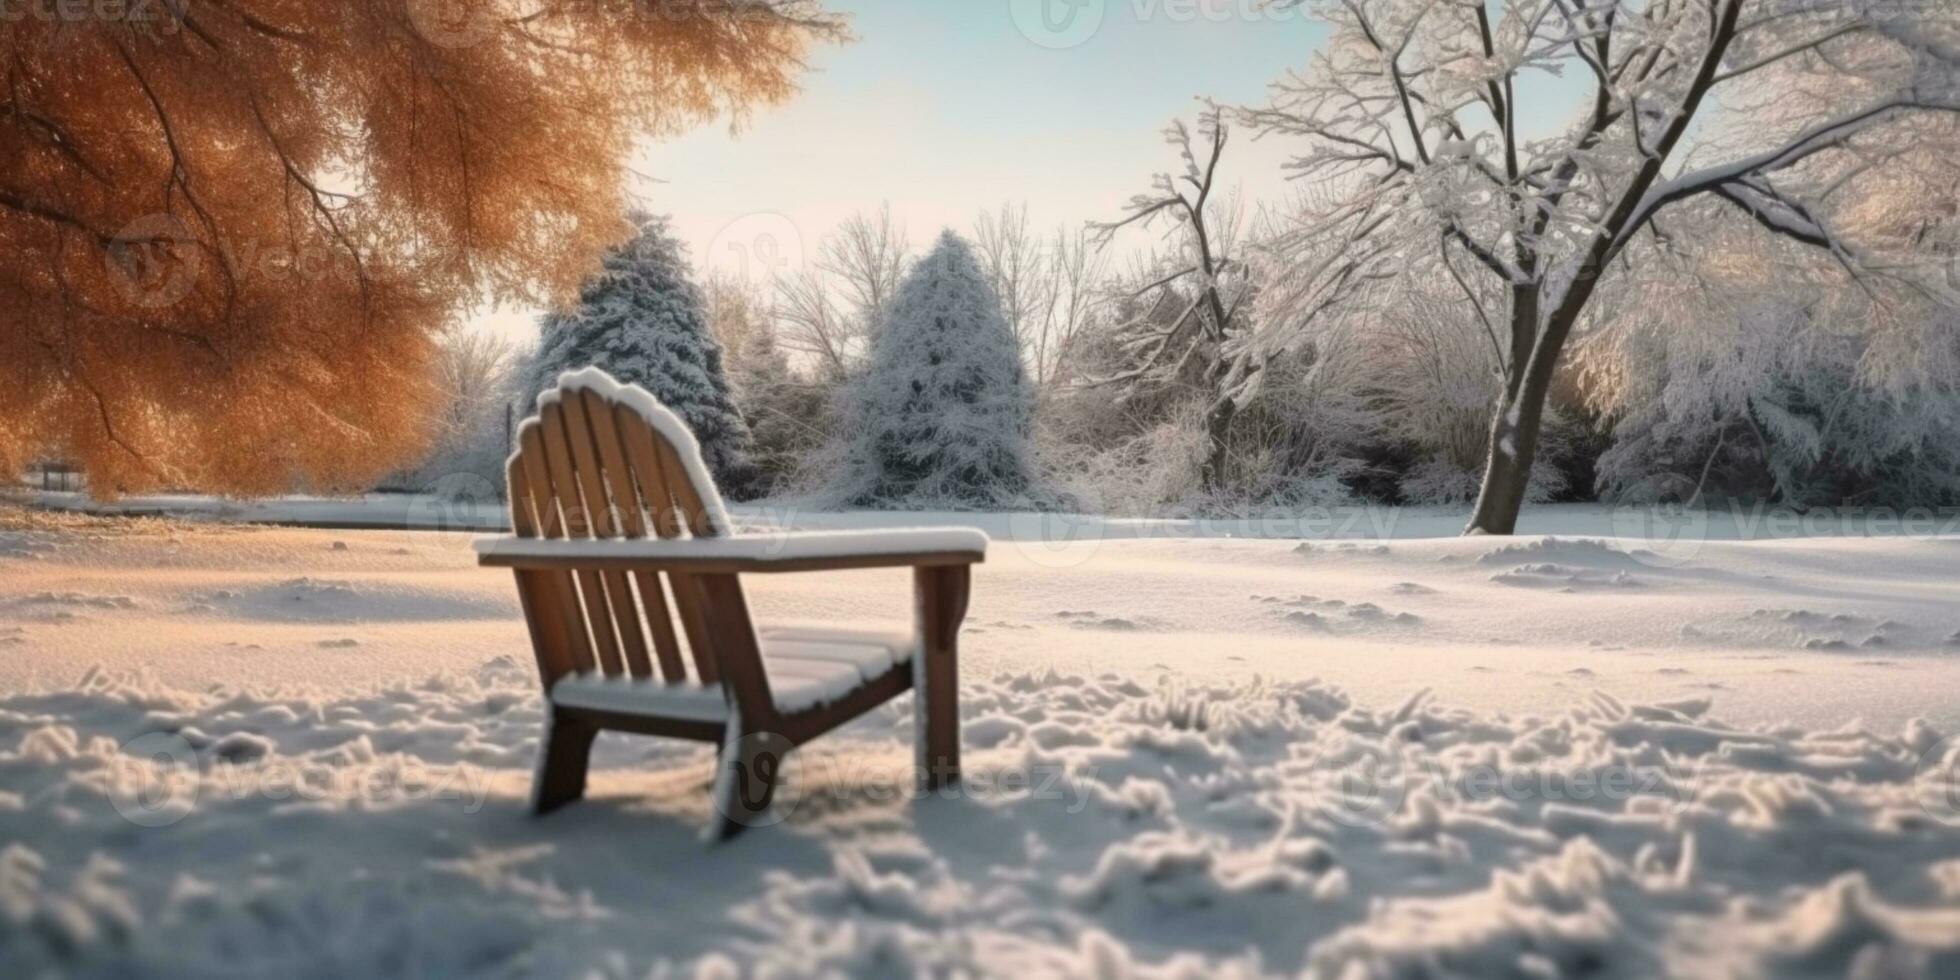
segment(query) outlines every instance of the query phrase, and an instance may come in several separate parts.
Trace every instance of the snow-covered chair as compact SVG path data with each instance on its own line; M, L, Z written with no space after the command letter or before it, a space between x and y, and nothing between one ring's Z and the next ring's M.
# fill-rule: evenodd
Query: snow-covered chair
M988 538L979 530L900 530L734 535L719 494L687 426L641 387L622 385L597 368L564 374L519 431L519 446L507 467L514 535L477 541L480 565L513 569L548 701L548 727L534 784L533 807L541 815L583 797L590 746L601 729L702 740L721 746L715 793L719 836L736 832L766 812L786 752L909 690L918 690L917 763L929 789L957 779L959 763L956 639L969 600L970 565L983 561ZM881 567L914 569L914 628L908 633L754 625L739 575Z

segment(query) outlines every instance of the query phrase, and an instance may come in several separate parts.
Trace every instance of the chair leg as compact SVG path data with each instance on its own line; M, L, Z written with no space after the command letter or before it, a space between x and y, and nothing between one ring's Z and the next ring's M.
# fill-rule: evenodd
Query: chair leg
M791 744L779 735L744 731L737 720L730 723L727 737L718 754L717 776L713 790L715 811L711 837L716 840L727 840L752 827L769 825L782 819L784 815L771 812L771 805Z
M970 573L966 565L916 569L915 582L923 649L914 665L914 684L919 707L917 763L925 791L936 791L960 780L959 711L957 649L958 633L967 609L970 592Z
M585 792L590 751L599 729L593 725L553 712L549 717L533 789L533 814L543 816L582 798Z

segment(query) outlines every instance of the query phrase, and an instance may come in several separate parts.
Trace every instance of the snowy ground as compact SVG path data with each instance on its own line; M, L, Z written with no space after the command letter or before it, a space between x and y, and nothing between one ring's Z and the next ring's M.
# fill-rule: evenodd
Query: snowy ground
M1562 535L1505 541L1447 538L1460 516L1359 513L1355 525L1076 524L1003 516L982 522L1001 539L978 572L962 667L970 779L949 798L910 798L907 699L805 753L779 825L706 847L708 752L653 740L602 738L594 799L541 822L523 813L539 718L535 681L508 577L475 569L465 537L413 531L331 531L45 516L0 508L0 974L595 975L911 975L918 972L1448 976L1960 976L1960 797L1952 781L1960 719L1960 540L1936 526L1747 527L1724 519L1656 538L1608 539L1653 529L1599 509L1540 511L1526 529ZM905 615L905 576L871 572L752 582L763 617L871 620ZM883 519L801 515L793 524L835 526Z

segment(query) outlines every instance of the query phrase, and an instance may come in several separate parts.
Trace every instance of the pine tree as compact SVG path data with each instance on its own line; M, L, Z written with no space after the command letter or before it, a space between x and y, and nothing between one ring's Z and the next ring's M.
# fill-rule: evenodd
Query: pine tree
M857 506L891 505L997 507L1025 501L1034 485L1030 446L1032 401L1014 336L996 294L967 242L948 231L929 254L908 274L873 337L870 363L854 385L855 434L846 456L842 488L844 501Z
M547 315L541 320L541 343L528 375L527 390L532 396L553 386L560 372L596 365L623 382L645 387L689 424L701 445L704 458L726 498L747 499L756 493L758 470L751 458L751 434L732 400L721 347L711 331L701 290L690 280L683 245L672 235L667 218L633 215L639 234L605 255L601 271L582 286L580 304L572 311Z

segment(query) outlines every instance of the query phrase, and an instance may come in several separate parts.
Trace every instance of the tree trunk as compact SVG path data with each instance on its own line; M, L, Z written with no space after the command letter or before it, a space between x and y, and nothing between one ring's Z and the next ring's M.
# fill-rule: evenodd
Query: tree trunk
M1223 489L1229 446L1229 430L1237 411L1235 399L1227 397L1215 404L1206 417L1207 454L1201 469L1201 480L1204 491L1217 492Z
M1550 379L1534 371L1526 373L1518 390L1499 402L1494 413L1487 455L1487 466L1476 507L1466 534L1510 535L1514 533L1521 509L1525 501L1542 425L1543 411L1550 387Z

